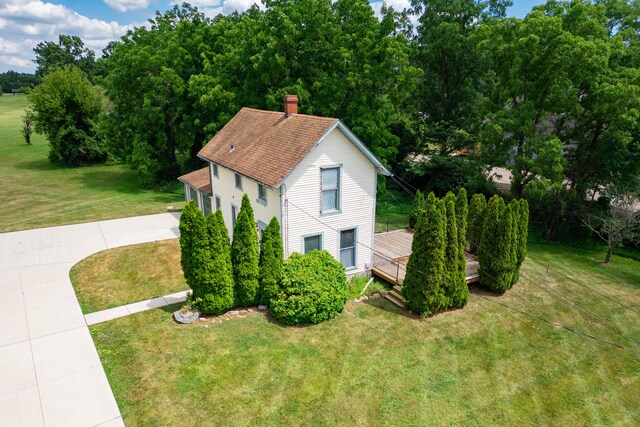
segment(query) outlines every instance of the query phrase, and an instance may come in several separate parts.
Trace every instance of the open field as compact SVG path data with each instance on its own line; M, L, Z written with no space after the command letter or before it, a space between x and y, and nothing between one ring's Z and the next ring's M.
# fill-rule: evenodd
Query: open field
M180 265L180 251L178 238L164 241L135 245L103 251L84 259L72 268L70 274L76 295L84 314L90 313L155 297L162 296L188 289Z
M48 160L48 144L42 135L35 135L30 146L26 145L20 132L21 118L28 103L25 95L0 96L0 176L3 180L0 192L0 232L115 218L164 212L168 205L182 207L182 195L140 189L135 173L127 166L122 165L85 167L68 169L55 167Z
M381 299L361 304L349 304L341 316L319 325L304 327L283 327L261 314L219 322L213 319L182 327L171 320L171 313L177 306L147 311L90 328L126 425L581 425L640 425L640 355L564 330L560 324L640 353L640 262L615 256L611 265L600 265L601 253L545 244L532 244L517 287L499 297L474 286L469 305L461 310L447 312L430 319L416 319ZM554 326L523 313L557 322ZM589 311L585 313L569 305L566 300Z

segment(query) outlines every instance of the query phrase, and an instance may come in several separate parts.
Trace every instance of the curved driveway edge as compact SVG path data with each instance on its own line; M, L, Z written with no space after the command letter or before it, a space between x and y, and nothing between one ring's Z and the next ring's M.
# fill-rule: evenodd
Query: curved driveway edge
M169 239L178 237L179 213L160 214L38 229L0 234L0 426L123 426L122 419L70 281L69 270L74 264L92 254L107 249L135 244Z

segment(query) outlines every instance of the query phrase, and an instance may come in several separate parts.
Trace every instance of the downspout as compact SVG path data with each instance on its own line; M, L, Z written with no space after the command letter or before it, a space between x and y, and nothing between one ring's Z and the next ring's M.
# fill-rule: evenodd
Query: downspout
M280 188L280 198L281 216L280 220L281 228L281 236L283 244L284 254L284 258L287 259L289 255L288 227L288 202L286 192L286 184L283 183Z

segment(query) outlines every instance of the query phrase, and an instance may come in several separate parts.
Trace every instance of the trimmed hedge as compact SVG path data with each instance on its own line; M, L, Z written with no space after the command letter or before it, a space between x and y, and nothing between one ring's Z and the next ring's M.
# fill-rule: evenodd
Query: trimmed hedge
M231 247L231 258L233 269L233 275L235 284L234 293L236 307L248 307L256 305L258 300L259 280L259 260L258 237L252 210L246 193L243 197L242 206L238 215L233 234L233 241Z
M304 255L295 253L283 263L281 291L271 300L270 311L275 318L288 325L294 325L310 323L318 323L333 318L342 311L349 295L344 266L325 251L314 250Z
M282 275L283 253L283 245L280 232L280 227L277 219L273 217L268 225L263 231L260 249L260 253L259 266L260 270L259 281L259 303L263 305L269 305L271 300L278 294Z

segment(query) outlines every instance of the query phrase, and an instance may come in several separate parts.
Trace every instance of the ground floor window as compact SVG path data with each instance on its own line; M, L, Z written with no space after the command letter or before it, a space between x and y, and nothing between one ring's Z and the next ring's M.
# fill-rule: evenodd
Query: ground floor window
M356 236L356 229L349 229L347 230L342 230L340 233L340 262L347 268L356 267L356 252L355 248Z
M216 195L215 198L215 206L216 210L222 209L221 208L221 201L220 196Z
M193 200L197 205L198 203L198 193L196 189L192 187L189 187L189 201Z
M232 224L232 230L235 229L235 225L237 220L237 216L238 210L237 206L233 205L231 205Z
M211 213L211 198L208 196L202 195L202 205L203 203L202 209L204 216L206 216Z
M307 253L313 250L321 250L322 248L322 236L323 235L319 234L317 235L313 235L304 237L304 253Z

